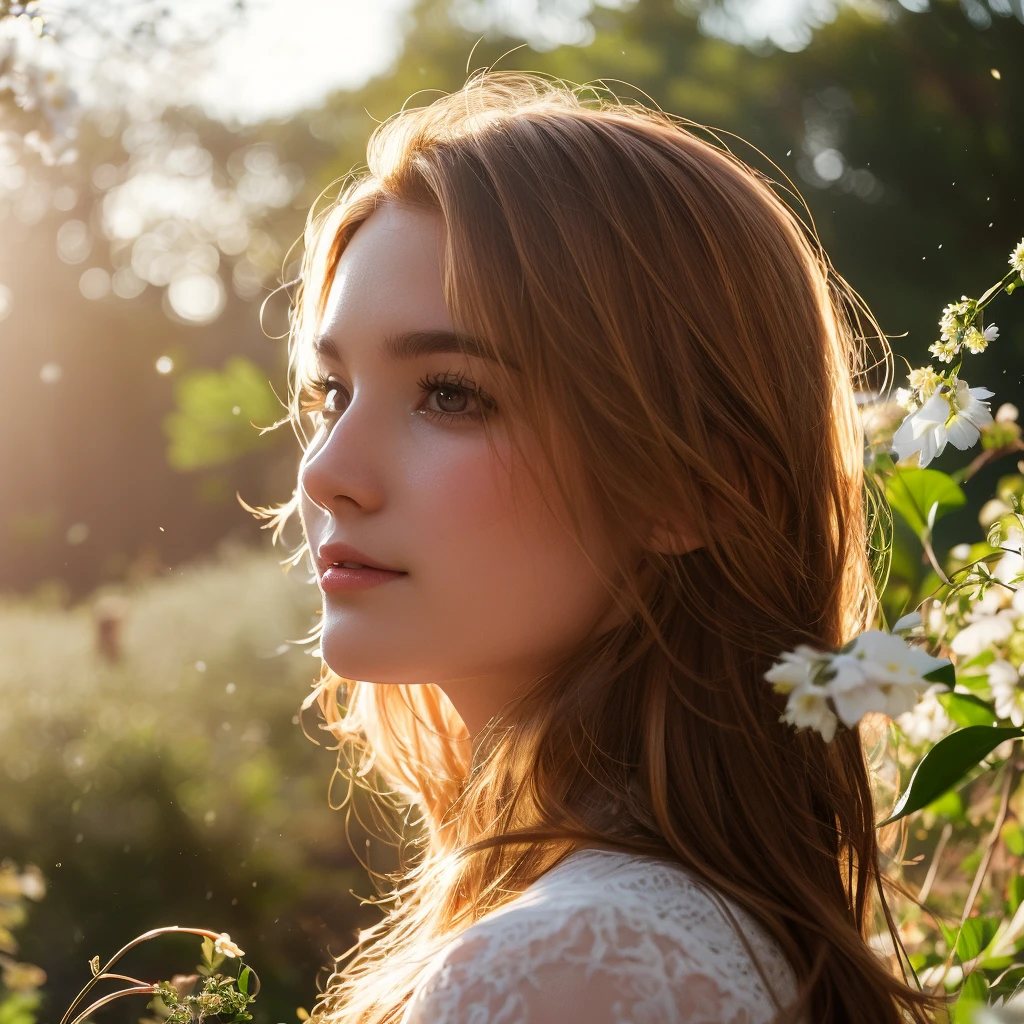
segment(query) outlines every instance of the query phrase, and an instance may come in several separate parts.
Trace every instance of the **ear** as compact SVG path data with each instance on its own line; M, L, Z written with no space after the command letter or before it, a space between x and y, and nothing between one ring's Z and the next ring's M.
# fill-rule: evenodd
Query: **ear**
M660 519L655 521L650 530L648 543L650 550L665 554L681 555L696 549L703 545L696 532L684 524L672 526L665 520Z

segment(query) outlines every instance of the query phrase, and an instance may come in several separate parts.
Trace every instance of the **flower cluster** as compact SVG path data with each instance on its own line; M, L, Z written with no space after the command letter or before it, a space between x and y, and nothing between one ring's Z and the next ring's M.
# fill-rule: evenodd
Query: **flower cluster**
M814 728L828 741L832 740L840 723L853 728L868 712L880 712L893 719L912 710L933 681L928 676L949 665L948 660L935 658L896 635L878 630L868 630L837 650L823 652L804 644L787 653L764 674L776 692L787 696L786 708L780 720L799 728Z
M1022 239L1011 253L1008 262L1014 272L1018 274L1024 279L1024 239Z
M993 582L952 625L957 631L950 642L950 648L962 664L973 664L987 685L996 716L1018 727L1024 726L1024 679L1020 676L1024 663L1024 590L1019 586L1024 580L1024 557L1021 553L1024 536L1019 520L1010 507L1000 499L994 499L981 510L980 517L983 523L995 512L998 519L988 524L995 528L1001 528L1004 554L990 571Z
M983 325L983 310L1001 289L1011 292L1019 283L1012 280L1019 273L1024 279L1024 239L1010 253L1011 272L979 300L963 295L960 301L946 304L939 321L940 338L928 349L940 363L957 364L944 374L929 366L913 369L908 376L909 387L896 389L896 400L908 413L893 436L892 443L895 456L901 463L917 455L917 463L922 469L943 452L947 442L962 450L973 447L984 429L994 423L986 399L993 397L993 393L984 388L970 388L959 375L964 350L978 355L1000 336L996 324Z

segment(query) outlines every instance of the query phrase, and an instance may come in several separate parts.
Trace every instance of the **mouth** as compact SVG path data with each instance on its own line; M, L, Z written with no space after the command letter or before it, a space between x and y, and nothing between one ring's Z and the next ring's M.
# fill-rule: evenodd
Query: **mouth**
M362 589L406 576L406 572L387 565L346 544L333 543L320 546L315 559L321 588L326 591L341 591Z

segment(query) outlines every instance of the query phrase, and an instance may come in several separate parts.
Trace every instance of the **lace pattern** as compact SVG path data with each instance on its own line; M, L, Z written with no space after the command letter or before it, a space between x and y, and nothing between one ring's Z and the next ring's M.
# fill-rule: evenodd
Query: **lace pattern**
M749 914L698 884L685 870L652 858L611 851L585 850L572 854L511 903L480 920L456 937L430 966L403 1016L403 1024L694 1024L768 1024L797 991L793 974L777 946ZM764 979L721 906L728 908L758 961Z

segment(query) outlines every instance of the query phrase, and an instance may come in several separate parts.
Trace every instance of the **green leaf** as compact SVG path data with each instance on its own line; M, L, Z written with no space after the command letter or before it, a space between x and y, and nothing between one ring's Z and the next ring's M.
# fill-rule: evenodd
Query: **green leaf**
M991 648L986 648L977 655L960 664L959 669L963 669L979 667L984 668L991 664L995 659L995 651Z
M963 802L959 793L952 789L927 805L926 810L934 814L943 816L956 821L962 820L964 816Z
M956 946L957 930L946 925L943 921L939 920L938 925L948 948L951 950Z
M237 981L238 988L244 995L248 995L248 984L251 973L251 969L247 965L239 974Z
M908 524L920 538L928 531L928 523L930 514L936 520L945 514L965 504L966 496L959 486L945 473L930 469L911 468L902 470L896 470L886 483L886 497L890 505Z
M1024 900L1024 876L1018 875L1014 875L1009 881L1007 889L1007 898L1008 914L1013 915Z
M958 934L955 949L957 955L962 962L973 960L989 945L995 935L999 922L999 918L989 917L973 917L965 921Z
M949 692L937 694L937 699L947 712L950 718L960 726L993 726L998 718L993 710L986 702L971 694Z
M952 690L956 682L956 674L955 669L951 662L947 661L946 663L925 674L923 678L928 681L945 685Z
M968 976L960 990L960 999L966 1002L977 1003L985 1003L988 992L988 985L981 972L976 970Z
M1008 821L1003 826L1001 830L1001 836L1008 850L1013 856L1018 857L1024 856L1024 834L1018 821Z
M880 825L887 825L929 804L956 784L989 753L1002 742L1024 736L1024 729L975 725L961 729L940 740L924 757L918 765L907 788L891 813Z

